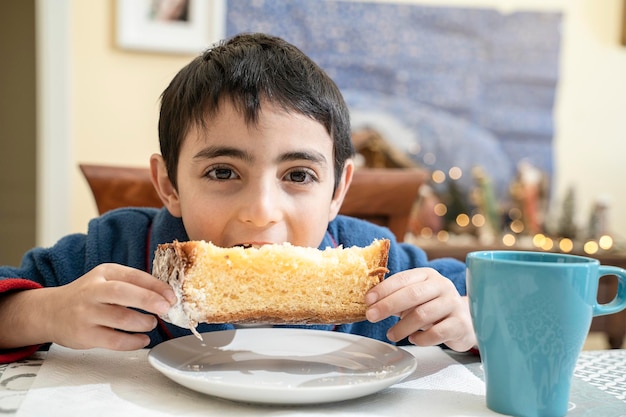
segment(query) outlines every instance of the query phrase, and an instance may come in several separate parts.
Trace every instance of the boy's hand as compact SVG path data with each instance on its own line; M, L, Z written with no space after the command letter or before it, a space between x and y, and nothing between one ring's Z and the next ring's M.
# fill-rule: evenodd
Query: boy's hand
M149 344L149 337L144 334L131 334L126 332L147 332L156 327L157 321L154 316L137 311L133 308L156 314L164 314L177 299L169 285L140 270L116 264L102 264L78 279L64 286L42 289L48 292L41 320L47 321L46 335L49 341L71 348L82 349L100 347L115 350L132 350L142 348Z
M395 274L374 287L366 295L365 301L369 305L366 316L370 322L377 322L393 315L399 316L401 320L388 330L387 336L390 340L396 342L408 336L411 343L422 346L444 344L457 351L466 351L472 348L476 343L467 297L460 296L451 281L430 268L417 268Z

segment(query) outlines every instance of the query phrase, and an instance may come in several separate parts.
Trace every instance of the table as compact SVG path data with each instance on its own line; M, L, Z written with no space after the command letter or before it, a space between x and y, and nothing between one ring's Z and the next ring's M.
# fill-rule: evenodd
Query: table
M485 407L483 374L479 359L476 355L456 353L435 347L406 347L417 359L417 370L404 380L378 393L354 400L309 406L278 406L245 404L218 399L189 390L171 381L150 366L147 360L147 350L128 352L116 352L99 349L79 351L52 345L50 352L39 352L30 359L6 365L0 365L0 416L60 416L75 415L102 416L119 415L147 416L200 415L237 416L370 416L500 416ZM569 416L592 416L614 417L626 415L626 350L583 351L579 358L572 385Z

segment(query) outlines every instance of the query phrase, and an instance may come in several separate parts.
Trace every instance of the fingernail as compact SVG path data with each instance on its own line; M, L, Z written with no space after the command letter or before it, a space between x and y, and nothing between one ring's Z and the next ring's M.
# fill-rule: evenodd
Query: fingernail
M366 311L366 318L371 322L377 322L379 319L380 315L379 311L375 308L371 308Z
M365 296L364 300L366 305L370 305L376 302L378 297L377 298L377 294L373 292L368 292Z
M177 299L176 295L172 289L169 289L165 291L163 295L169 301L170 305L174 305L177 301Z
M156 304L156 312L160 314L164 314L168 312L171 306L172 305L164 301L161 301Z

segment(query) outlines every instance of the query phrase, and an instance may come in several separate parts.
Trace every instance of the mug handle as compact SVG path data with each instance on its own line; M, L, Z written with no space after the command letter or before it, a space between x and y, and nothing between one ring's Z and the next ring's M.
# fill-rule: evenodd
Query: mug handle
M626 308L626 270L618 267L601 265L599 268L599 280L602 276L611 275L615 275L618 280L617 292L615 297L609 302L605 304L598 304L594 305L593 312L593 316L599 316L611 314L619 312Z

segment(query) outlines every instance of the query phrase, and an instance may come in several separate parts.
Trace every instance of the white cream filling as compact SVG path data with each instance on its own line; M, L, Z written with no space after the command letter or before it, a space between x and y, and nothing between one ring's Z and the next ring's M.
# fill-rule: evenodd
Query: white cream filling
M172 267L168 270L171 260L176 257L174 250L166 250L165 255L154 263L153 268L155 276L169 284L175 293L177 300L175 304L171 306L167 313L159 316L164 320L177 326L189 329L198 339L203 340L202 336L196 331L197 321L192 319L183 302L183 297L182 284L184 281L184 267L176 265Z

